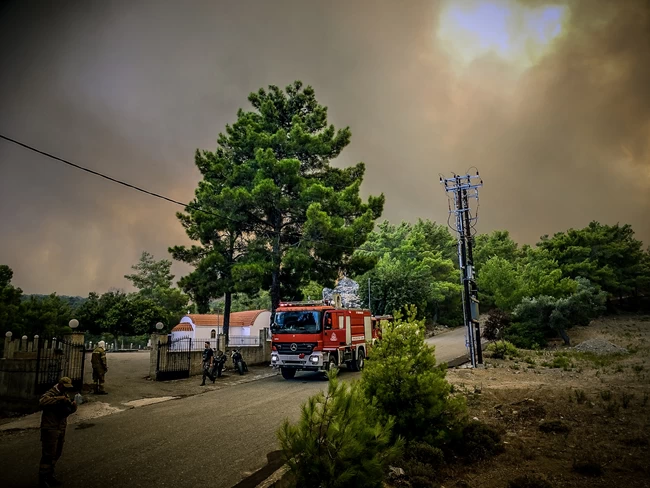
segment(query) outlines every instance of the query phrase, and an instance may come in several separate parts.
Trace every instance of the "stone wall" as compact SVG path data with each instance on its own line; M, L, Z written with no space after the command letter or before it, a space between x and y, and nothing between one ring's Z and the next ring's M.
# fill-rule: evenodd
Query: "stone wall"
M268 331L264 329L260 331L259 338L259 346L236 347L241 353L244 359L248 365L261 365L263 364L270 365L271 357L271 342L267 341L268 335ZM229 355L232 348L227 348L227 352Z

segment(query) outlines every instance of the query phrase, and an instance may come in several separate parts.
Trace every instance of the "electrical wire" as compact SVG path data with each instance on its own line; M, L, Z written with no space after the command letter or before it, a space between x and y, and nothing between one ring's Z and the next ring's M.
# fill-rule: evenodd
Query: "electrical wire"
M7 141L56 161L64 164L76 169L93 175L153 197L184 207L184 209L191 209L235 223L241 223L241 221L225 215L201 208L193 204L188 204L149 190L72 162L12 138L0 133L0 139ZM356 247L343 245L319 239L310 238L305 236L300 236L302 240L316 244L322 244L345 249L352 252L357 251L368 253L395 254L407 254L411 255L420 254L430 251L420 251L402 250L386 248L382 249L364 249L363 245ZM275 236L283 234L271 230L265 234Z

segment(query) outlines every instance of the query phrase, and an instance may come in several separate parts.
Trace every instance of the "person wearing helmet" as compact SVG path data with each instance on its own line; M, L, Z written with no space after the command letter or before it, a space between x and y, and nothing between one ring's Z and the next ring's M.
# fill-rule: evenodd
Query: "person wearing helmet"
M105 341L99 341L96 348L93 351L91 361L93 370L94 392L96 394L107 394L104 389L105 375L108 370L105 347Z
M42 455L39 467L39 487L59 486L61 482L54 478L54 468L62 453L67 423L67 417L77 410L77 403L69 398L68 393L73 387L70 377L62 377L57 384L40 397L39 404L43 411L40 425L42 449Z

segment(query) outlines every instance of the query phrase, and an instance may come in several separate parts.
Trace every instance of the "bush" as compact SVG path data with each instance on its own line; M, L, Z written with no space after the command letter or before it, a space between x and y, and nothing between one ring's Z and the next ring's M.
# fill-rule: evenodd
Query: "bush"
M329 377L327 394L320 393L310 398L302 407L301 417L297 425L291 425L286 419L278 433L279 441L288 465L296 480L298 486L307 486L318 480L318 488L330 488L351 486L368 488L381 487L387 463L398 455L401 445L401 440L391 446L392 419L388 418L384 423L374 422L378 415L366 399L358 383L351 385L340 383L334 374Z
M533 344L545 345L548 338L559 335L568 346L570 341L566 331L575 325L588 325L591 320L601 315L605 308L606 294L586 279L579 277L575 280L577 284L576 292L565 298L555 298L551 296L543 295L533 298L524 298L514 311L514 319L516 323L507 330L506 338L520 347L529 347Z
M526 475L518 477L508 483L508 488L553 488L553 485L544 478L537 475Z
M503 340L489 344L486 350L492 353L491 357L497 359L505 359L509 357L518 357L519 353L518 349L511 343L507 341Z
M404 462L404 471L413 485L413 479L427 480L431 483L435 480L436 476L436 472L432 466L413 460Z
M464 426L461 437L453 443L452 448L454 454L468 462L476 462L481 460L498 454L504 452L504 446L501 440L501 436L496 429L484 423L477 421L473 421Z
M536 349L540 347L544 347L547 343L547 339L544 333L532 322L513 322L504 335L504 339L510 342L519 348L526 349Z
M422 323L415 320L415 312L412 308L407 319L403 320L399 317L391 324L387 324L383 332L382 341L375 346L371 354L372 360L367 362L362 379L363 388L368 399L376 403L380 421L386 423L390 417L395 418L394 429L394 437L401 437L409 441L423 441L433 446L442 446L460 433L465 416L465 405L463 396L451 396L451 387L445 378L446 372L446 365L436 366L434 350L424 343L424 327Z
M413 460L430 466L437 469L445 464L443 451L441 449L434 447L422 442L415 442L407 445L405 452L407 460Z
M490 340L496 340L502 338L504 333L508 329L512 322L510 314L499 309L493 309L488 312L487 319L483 329L483 338Z

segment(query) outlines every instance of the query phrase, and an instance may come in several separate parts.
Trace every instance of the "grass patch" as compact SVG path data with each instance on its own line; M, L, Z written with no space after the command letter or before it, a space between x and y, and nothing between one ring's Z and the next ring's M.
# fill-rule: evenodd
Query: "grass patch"
M587 396L584 390L576 390L574 391L576 399L576 400L578 404L582 404L586 402L587 398Z
M609 402L612 398L612 394L611 390L604 390L600 392L600 396L603 401Z
M634 397L634 393L623 392L621 395L621 402L624 409L627 409L629 406Z
M560 368L566 371L570 369L575 367L575 365L567 356L563 355L556 356L551 364L551 368Z
M608 415L612 417L616 416L618 414L620 410L620 406L617 401L613 401L611 402L610 402L606 405L605 410Z

